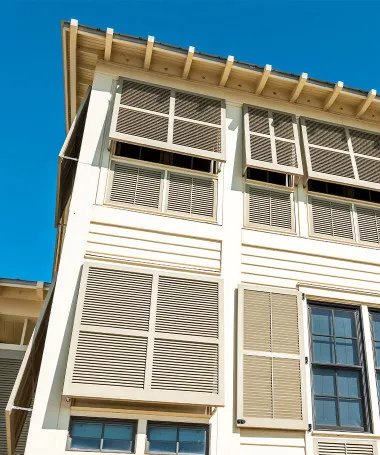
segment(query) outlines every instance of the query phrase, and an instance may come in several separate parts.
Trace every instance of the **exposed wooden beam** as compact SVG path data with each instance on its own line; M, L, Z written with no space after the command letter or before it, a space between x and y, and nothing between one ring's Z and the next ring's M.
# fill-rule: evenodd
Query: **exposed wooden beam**
M256 89L255 93L259 96L262 92L266 84L273 66L269 65L268 63L265 67L263 72L259 83Z
M182 76L183 79L187 79L190 69L194 55L195 51L195 49L193 46L189 46L189 47L185 63Z
M342 91L344 84L342 81L338 81L335 85L334 89L333 90L326 98L325 103L323 109L324 110L326 111L329 110L337 98L340 92Z
M77 70L76 66L77 60L77 42L78 24L78 20L74 19L71 19L70 26L70 41L69 45L70 59L70 107L71 105L70 114L70 125L73 120L76 114L76 92Z
M104 58L105 61L109 61L111 57L112 46L113 36L114 30L111 28L107 28L106 33L105 43Z
M292 92L291 96L289 100L290 103L294 103L298 98L301 93L302 90L306 83L308 78L308 74L306 73L302 73L296 86Z
M25 318L24 321L22 332L20 343L21 347L22 346L25 344L25 338L28 322L28 318Z
M154 37L152 36L148 36L146 48L146 50L144 62L144 70L149 70L151 61L153 48L154 44Z
M224 87L227 81L231 71L233 65L234 59L234 57L230 55L227 59L219 84L219 86Z
M369 107L372 103L375 98L377 93L375 89L373 89L368 92L367 97L359 106L359 107L356 113L356 117L359 118L363 116Z
M44 282L38 281L36 284L36 292L38 300L44 301Z

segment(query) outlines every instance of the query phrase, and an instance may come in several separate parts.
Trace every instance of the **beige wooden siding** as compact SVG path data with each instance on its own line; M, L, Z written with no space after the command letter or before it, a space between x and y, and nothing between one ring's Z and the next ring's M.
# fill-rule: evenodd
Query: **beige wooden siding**
M5 413L5 409L7 405L15 381L22 361L18 359L0 358L0 455L7 455L7 445Z
M307 425L304 380L304 366L302 328L302 312L300 295L295 291L253 287L242 285L239 290L238 323L238 406L237 415L238 423L243 427L278 428L287 429L305 429Z
M246 204L245 208L246 214L246 225L291 232L295 232L294 201L294 195L293 191L276 189L257 185L246 184Z
M376 441L364 440L350 440L342 438L338 439L327 438L323 439L314 439L314 451L315 455L377 455L376 445Z
M116 140L141 144L171 151L225 161L225 104L223 100L196 94L186 93L178 90L120 78L117 85L110 137Z
M244 105L243 109L244 115L245 154L246 166L293 174L302 175L303 172L297 123L295 115Z
M140 263L156 265L179 269L219 273L221 266L221 241L204 239L184 236L177 234L151 231L143 229L135 229L131 227L126 227L107 225L91 222L86 251L87 255L94 257L110 258L125 262Z
M121 266L85 262L83 269L65 383L65 395L138 401L219 405L223 404L222 369L223 362L222 327L223 318L221 281L214 278L196 278L186 275L145 269L133 269Z

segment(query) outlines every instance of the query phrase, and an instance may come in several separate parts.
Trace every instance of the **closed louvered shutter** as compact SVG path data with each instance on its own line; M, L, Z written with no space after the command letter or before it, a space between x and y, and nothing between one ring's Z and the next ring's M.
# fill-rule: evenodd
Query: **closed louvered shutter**
M358 221L359 240L362 242L375 243L380 244L380 211L370 207L360 206L356 206L357 217Z
M117 162L113 162L111 169L111 182L109 187L108 200L111 204L126 205L160 210L161 198L161 192L163 176L163 171L155 169L146 168L142 166L136 166Z
M303 173L298 132L296 119L294 115L274 111L250 106L244 105L244 122L245 136L246 166L255 167L270 170L298 175L302 175Z
M6 431L5 410L13 388L21 363L21 359L0 358L0 455L7 455L7 442Z
M275 189L247 185L248 207L247 220L248 224L281 229L285 230L294 231L293 193L286 191L275 190Z
M375 448L376 442L368 440L344 440L343 438L337 439L326 438L326 439L314 439L315 452L316 455L375 455L377 452Z
M220 281L213 279L196 279L183 275L169 274L141 269L86 263L83 269L64 391L65 395L128 400L140 400L150 402L171 402L213 405L222 404L221 364L222 360L222 318Z
M353 240L354 236L352 212L352 204L320 198L314 197L309 197L309 204L311 208L311 215L312 219L311 228L314 234L342 239L348 239Z
M117 86L114 109L110 133L110 137L115 140L140 144L221 161L225 161L225 102L222 100L183 92L173 89L120 78Z
M301 121L303 140L309 177L311 178L373 189L380 189L380 135L362 131L338 125L334 125L314 120L302 118Z
M185 213L196 217L210 219L215 218L216 197L215 193L216 185L216 180L212 178L195 177L184 174L169 172L168 177L169 183L167 207L167 212L172 212Z
M302 309L299 293L295 291L276 291L271 289L242 285L239 288L238 325L238 406L237 413L238 425L250 427L293 429L307 429L307 422L305 400L304 375L305 373L302 332Z

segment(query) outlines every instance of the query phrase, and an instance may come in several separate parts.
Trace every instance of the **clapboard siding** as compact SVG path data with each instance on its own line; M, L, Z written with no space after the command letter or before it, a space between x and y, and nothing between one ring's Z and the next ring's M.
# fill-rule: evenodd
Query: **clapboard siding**
M90 226L86 251L88 255L102 257L113 258L123 261L154 264L183 269L194 269L198 271L220 272L221 262L221 242L216 240L207 240L145 230L136 229L128 227L112 226L92 222Z

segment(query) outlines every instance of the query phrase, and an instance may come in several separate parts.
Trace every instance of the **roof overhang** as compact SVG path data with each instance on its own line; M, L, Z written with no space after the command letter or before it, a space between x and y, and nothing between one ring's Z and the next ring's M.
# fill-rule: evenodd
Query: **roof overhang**
M94 77L96 64L101 60L155 73L199 83L203 85L218 87L222 90L229 90L247 93L273 100L279 100L313 109L361 120L380 126L380 97L375 90L365 91L344 86L343 82L331 83L311 78L305 73L299 75L271 69L271 65L261 66L237 61L231 56L224 58L195 51L193 45L186 49L158 42L151 36L145 39L114 32L111 28L103 30L81 25L74 19L69 22L63 21L61 26L62 30L63 60L65 88L65 105L66 131L68 131L83 98Z

